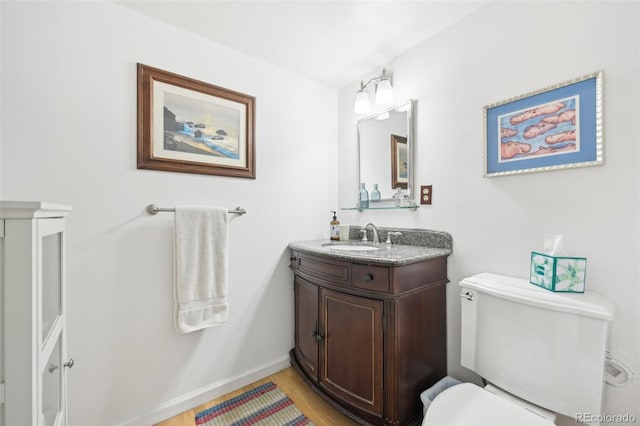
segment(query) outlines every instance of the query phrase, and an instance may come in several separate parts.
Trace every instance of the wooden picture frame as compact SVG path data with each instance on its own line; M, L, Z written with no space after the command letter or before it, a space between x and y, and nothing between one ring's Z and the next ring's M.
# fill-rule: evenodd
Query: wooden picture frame
M484 117L483 177L490 177L599 165L604 164L603 135L603 70L483 107Z
M255 179L255 98L251 96L138 63L137 68L137 168L144 169L248 178Z
M407 137L391 134L391 188L393 189L397 188L408 189L408 162L407 141Z

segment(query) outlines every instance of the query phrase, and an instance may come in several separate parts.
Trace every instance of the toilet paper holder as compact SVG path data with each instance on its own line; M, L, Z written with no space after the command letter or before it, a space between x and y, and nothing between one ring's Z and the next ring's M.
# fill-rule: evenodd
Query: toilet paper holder
M617 359L608 351L606 351L605 360L606 358L605 367L605 383L613 387L621 387L632 381L635 375L631 368L629 367L621 361Z

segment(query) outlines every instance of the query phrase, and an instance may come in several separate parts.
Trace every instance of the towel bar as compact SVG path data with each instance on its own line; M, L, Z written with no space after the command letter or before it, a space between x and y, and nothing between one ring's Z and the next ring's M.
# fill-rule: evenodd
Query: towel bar
M163 208L159 207L155 204L151 204L146 207L146 209L147 213L151 215L155 215L160 212L175 212L175 208ZM232 210L228 210L228 212L234 214L243 215L247 213L245 209L241 207L236 207L236 208Z

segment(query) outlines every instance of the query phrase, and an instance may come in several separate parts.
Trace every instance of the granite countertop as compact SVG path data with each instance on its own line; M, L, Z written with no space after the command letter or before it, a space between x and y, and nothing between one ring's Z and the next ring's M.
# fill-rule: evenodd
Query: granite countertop
M371 242L365 243L358 240L340 241L333 241L328 240L314 240L293 242L289 243L289 248L305 253L326 256L341 260L378 263L383 264L396 265L409 264L437 257L447 256L453 252L450 248L445 248L429 247L413 245L393 244L390 245L383 243L376 244ZM361 250L340 250L335 248L341 245L375 247L376 250L365 249Z

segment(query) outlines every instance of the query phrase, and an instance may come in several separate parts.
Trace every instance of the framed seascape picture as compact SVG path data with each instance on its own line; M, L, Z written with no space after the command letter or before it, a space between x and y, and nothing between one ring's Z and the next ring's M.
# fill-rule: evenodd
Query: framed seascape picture
M254 129L255 117L255 98L247 95L141 64L137 64L137 127L137 168L144 169L250 178L256 178Z
M392 190L399 187L407 190L408 184L408 170L407 163L408 165L407 148L407 138L405 137L392 134L391 137L391 173L392 179L391 186Z
M484 129L483 176L487 177L544 171L598 165L603 164L603 135L602 86L603 72L599 71L582 77L483 107Z

